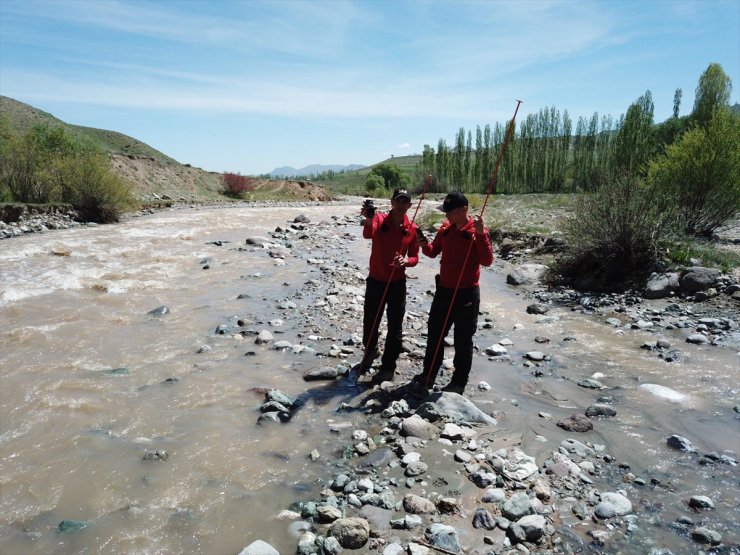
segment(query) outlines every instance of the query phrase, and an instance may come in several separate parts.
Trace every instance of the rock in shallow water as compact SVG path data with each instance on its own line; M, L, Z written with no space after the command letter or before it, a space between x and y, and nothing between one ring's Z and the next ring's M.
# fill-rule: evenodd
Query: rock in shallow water
M584 414L575 414L557 423L557 426L567 431L578 432L586 432L593 429L593 424Z
M656 384L641 384L640 388L658 397L674 402L680 402L686 400L688 396L684 394L662 385Z

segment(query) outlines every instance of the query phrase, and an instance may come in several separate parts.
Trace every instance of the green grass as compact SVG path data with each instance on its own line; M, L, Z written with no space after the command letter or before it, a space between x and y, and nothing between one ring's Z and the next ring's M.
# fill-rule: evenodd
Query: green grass
M332 180L313 180L314 183L324 186L326 190L332 194L339 194L363 196L366 194L365 187L365 182L369 173L375 165L383 163L398 166L405 175L409 176L413 191L417 185L414 181L414 171L417 165L421 160L421 155L411 155L409 156L394 157L379 162L373 165L350 172L336 174Z
M175 160L138 140L118 132L68 124L48 113L8 97L0 96L0 113L14 131L20 133L25 133L37 125L47 125L51 127L61 127L72 136L84 142L89 142L100 147L105 152L128 156L150 158L166 164L177 164Z
M719 267L724 273L729 273L740 267L740 254L730 251L709 243L688 242L671 244L666 250L667 257L672 263L683 265L692 265L691 259L696 259L700 260L703 266L714 267Z

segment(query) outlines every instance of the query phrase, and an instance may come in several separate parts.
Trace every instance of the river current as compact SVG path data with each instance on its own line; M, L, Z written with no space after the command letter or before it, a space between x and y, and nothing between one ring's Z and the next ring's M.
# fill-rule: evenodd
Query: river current
M327 294L326 272L318 271L319 264L357 265L357 291L361 291L370 249L358 225L340 225L331 217L358 213L356 205L327 204L296 207L249 207L181 209L135 218L117 225L85 227L0 241L0 550L3 554L68 553L235 553L256 539L267 541L284 553L295 552L296 539L276 516L292 502L322 490L331 474L326 464L347 443L347 436L329 431L368 427L361 413L336 413L337 406L363 394L348 383L317 387L306 406L286 425L256 426L264 389L277 388L297 397L313 386L301 380L302 373L342 361L255 345L254 336L216 333L218 326L236 326L237 320L323 354L361 330L361 307L350 291L337 307L327 303L324 324L300 316ZM678 484L676 488L634 494L647 505L660 505L660 523L689 512L684 504L692 494L709 495L721 509L710 519L730 543L739 543L738 472L701 467L687 455L667 449L664 438L673 433L689 437L699 451L739 456L738 355L734 349L686 345L684 360L670 365L638 347L656 335L643 331L619 330L566 308L553 310L549 320L524 313L529 300L509 285L497 263L482 276L482 307L495 325L475 335L481 349L505 337L513 342L511 364L476 356L470 383L486 380L494 388L473 398L483 406L507 407L499 426L541 462L567 434L539 415L545 411L557 419L588 407L596 395L574 385L597 372L620 410L617 418L598 422L590 435L578 439L605 444L617 460L629 461L631 473ZM326 245L314 251L296 249L283 260L244 243L248 236L266 236L278 226L286 227L301 213L314 222L325 220ZM428 311L436 261L425 259L409 273L409 312ZM534 379L530 368L521 365L521 354L537 349L552 355L546 379ZM679 554L688 546L674 532L645 524L652 538ZM62 520L84 521L87 527L72 533L58 532ZM167 461L143 460L145 451L166 450ZM547 345L535 344L534 337L546 335L553 341ZM164 305L170 312L159 317L148 312ZM685 338L677 331L668 339L677 344ZM281 305L289 298L296 304L292 312ZM316 462L308 456L314 448L322 455Z

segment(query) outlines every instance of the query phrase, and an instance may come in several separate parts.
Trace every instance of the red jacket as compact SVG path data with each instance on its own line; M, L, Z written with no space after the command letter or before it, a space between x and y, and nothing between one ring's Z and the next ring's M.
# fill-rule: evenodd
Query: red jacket
M473 218L469 218L467 223L462 229L458 229L449 222L445 221L432 242L422 246L422 250L425 255L434 258L441 252L442 256L440 263L440 285L447 288L455 288L460 278L459 288L468 288L478 286L480 277L480 266L490 266L493 261L493 254L488 231L485 227L484 234L475 233ZM470 254L464 269L463 264L468 252L470 248Z
M391 226L388 214L376 213L371 222L365 222L363 229L363 238L372 240L369 276L380 281L397 281L405 278L405 268L401 267L394 268L393 262L396 255L400 254L407 257L406 267L414 267L418 262L418 254L419 248L416 242L416 225L411 223L405 214L404 217L403 226Z

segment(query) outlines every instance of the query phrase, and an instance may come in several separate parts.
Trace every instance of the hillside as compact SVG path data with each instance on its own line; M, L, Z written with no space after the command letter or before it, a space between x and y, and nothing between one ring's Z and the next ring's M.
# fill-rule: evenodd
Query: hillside
M397 166L406 174L410 177L412 183L416 182L414 175L414 171L421 159L421 155L410 155L408 156L394 157L381 161L376 164L355 170L333 175L330 179L321 179L317 178L315 182L325 187L329 192L336 193L363 195L365 192L365 182L369 174L375 165L382 164L388 164Z
M316 175L329 171L338 172L344 172L356 170L363 168L364 166L360 164L340 165L327 165L315 164L296 169L290 166L284 166L276 168L269 173L269 176L273 178L300 177L304 177Z
M8 97L0 96L0 115L14 132L23 133L38 125L61 126L73 136L83 141L97 145L102 151L110 154L112 167L117 174L131 184L136 198L145 203L165 198L186 202L210 202L227 200L220 192L222 188L221 174L182 164L165 154L134 138L118 132L69 124L48 113ZM255 198L276 197L294 199L327 200L331 197L321 186L306 182L262 179L255 182Z

